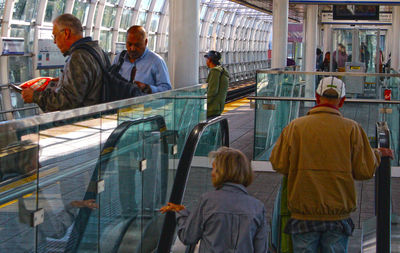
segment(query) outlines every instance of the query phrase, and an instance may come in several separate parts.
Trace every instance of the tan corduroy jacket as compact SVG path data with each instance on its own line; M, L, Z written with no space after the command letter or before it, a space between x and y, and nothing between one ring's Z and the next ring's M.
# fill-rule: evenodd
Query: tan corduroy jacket
M380 156L378 151L374 151L370 146L367 136L361 126L355 121L344 118L338 110L325 106L319 106L310 110L308 115L294 120L283 130L272 151L270 161L276 171L288 176L288 207L291 212L291 218L302 220L339 220L348 218L350 214L356 207L356 195L354 180L364 180L372 178L380 162Z

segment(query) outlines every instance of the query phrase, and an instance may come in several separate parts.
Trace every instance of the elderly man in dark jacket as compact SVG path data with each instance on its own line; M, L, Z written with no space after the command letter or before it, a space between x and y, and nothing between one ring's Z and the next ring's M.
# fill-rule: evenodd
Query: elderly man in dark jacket
M54 42L67 59L62 73L56 86L52 88L48 88L42 92L27 88L22 91L23 100L27 103L36 102L44 112L70 109L97 104L101 102L102 89L103 81L101 68L98 63L89 52L84 49L78 49L74 50L78 45L83 44L89 45L95 49L103 60L103 64L106 65L107 60L97 41L93 41L91 37L83 37L83 29L80 20L70 14L64 14L57 17L53 22L53 31L52 31Z

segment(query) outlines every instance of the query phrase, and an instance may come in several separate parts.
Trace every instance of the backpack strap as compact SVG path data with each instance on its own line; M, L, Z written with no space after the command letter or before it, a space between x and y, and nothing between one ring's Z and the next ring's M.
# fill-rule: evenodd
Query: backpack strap
M83 49L87 51L87 52L93 56L100 66L103 72L103 73L108 74L107 70L102 61L100 58L100 57L96 50L92 47L86 44L79 44L72 50L74 51L78 49Z
M116 71L119 72L124 62L125 55L127 54L127 50L123 50L120 54L119 57L116 67Z

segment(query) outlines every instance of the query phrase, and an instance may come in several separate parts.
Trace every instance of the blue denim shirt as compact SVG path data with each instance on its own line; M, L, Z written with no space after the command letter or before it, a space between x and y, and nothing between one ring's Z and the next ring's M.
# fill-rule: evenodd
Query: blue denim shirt
M169 77L168 69L164 60L157 54L153 52L146 48L144 53L140 58L136 59L134 63L130 62L128 54L125 55L123 63L119 72L128 82L131 78L131 72L134 66L136 68L136 73L134 81L138 81L143 83L149 85L153 93L169 90L171 89L171 85ZM120 54L118 54L114 59L113 64L117 64Z
M263 253L267 252L267 230L265 209L263 203L248 194L246 189L243 185L231 183L225 183L221 189L206 193L202 196L196 208L190 212L185 209L177 213L178 235L181 241L187 245L196 243L201 239L199 252L202 253L234 253Z

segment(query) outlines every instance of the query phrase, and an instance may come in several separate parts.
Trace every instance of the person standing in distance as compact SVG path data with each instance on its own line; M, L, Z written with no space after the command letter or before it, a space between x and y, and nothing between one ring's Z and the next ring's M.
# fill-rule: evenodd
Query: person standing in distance
M339 79L335 77L326 77L321 80L316 91L317 105L309 111L307 115L294 120L284 128L273 149L270 158L274 170L288 177L287 190L288 208L291 213L291 217L284 230L286 234L291 234L293 245L293 251L297 253L308 252L326 252L347 253L348 239L355 227L349 215L356 209L356 201L355 180L366 180L372 178L376 169L380 163L381 156L393 157L392 150L386 148L372 149L367 136L359 123L343 117L339 111L345 100L345 84Z
M223 112L229 83L229 73L222 67L220 62L221 58L221 53L211 50L205 55L207 67L210 68L210 71L207 78L208 87L207 96L207 118L218 116Z
M100 56L105 66L108 61L104 53L97 41L93 41L91 37L83 37L83 29L80 20L71 14L62 14L53 21L53 29L52 34L54 42L63 54L68 57L61 75L56 86L52 88L48 87L43 91L35 91L31 88L23 89L22 94L25 103L36 103L45 112L70 109L97 104L101 102L103 79L102 77L103 73L101 67L94 57L85 49L74 49L79 45L86 44L94 48Z
M119 71L120 75L125 79L130 82L136 83L143 92L148 94L171 90L171 85L167 66L162 57L148 49L147 46L148 40L146 30L141 26L136 25L128 28L126 39L126 47L127 51L122 52L116 56L113 62L113 65L117 65L121 56L123 59L123 63Z

